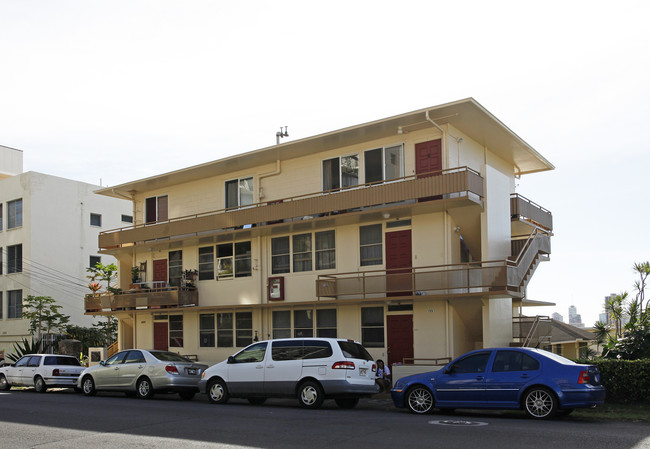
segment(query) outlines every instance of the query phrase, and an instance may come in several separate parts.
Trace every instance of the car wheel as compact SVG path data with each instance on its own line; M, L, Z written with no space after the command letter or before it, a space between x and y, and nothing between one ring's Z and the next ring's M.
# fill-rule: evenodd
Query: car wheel
M265 397L251 397L247 398L248 402L252 405L261 405L265 403L266 399Z
M299 404L304 408L315 409L319 408L322 404L324 400L324 393L321 386L317 383L312 381L307 381L300 385L298 393Z
M97 393L94 381L91 376L87 376L83 378L82 385L82 391L84 395L89 396L93 396Z
M336 397L335 402L339 408L346 409L351 409L355 407L358 403L359 402L359 398L337 398Z
M414 413L421 414L429 413L433 410L434 402L433 395L429 389L423 386L415 386L407 391L405 399L406 404L409 410Z
M195 394L195 392L191 391L182 391L184 392L179 392L179 395L182 400L187 401L191 400L194 398Z
M45 393L47 390L47 386L45 382L41 376L37 376L34 380L34 385L35 391L41 393Z
M211 403L220 404L225 404L229 399L229 395L226 384L223 380L219 379L210 381L207 387L208 398Z
M11 385L7 382L6 378L4 375L0 374L0 391L5 391L11 389Z
M528 416L537 419L548 419L555 415L557 408L557 401L554 394L549 389L542 387L536 387L526 392L524 399L524 408Z
M154 396L154 391L151 382L148 378L144 377L137 382L136 389L136 393L138 398L143 399L149 399Z

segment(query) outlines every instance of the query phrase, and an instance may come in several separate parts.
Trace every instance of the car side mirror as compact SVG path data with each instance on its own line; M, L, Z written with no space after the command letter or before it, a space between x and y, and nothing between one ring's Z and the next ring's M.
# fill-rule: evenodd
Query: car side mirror
M106 362L103 360L98 363L102 366L105 366Z
M234 357L235 356L229 356L227 360L228 365L229 364L233 364L237 362L236 361Z
M443 374L452 374L454 371L454 366L452 365L447 367L446 367L443 372Z

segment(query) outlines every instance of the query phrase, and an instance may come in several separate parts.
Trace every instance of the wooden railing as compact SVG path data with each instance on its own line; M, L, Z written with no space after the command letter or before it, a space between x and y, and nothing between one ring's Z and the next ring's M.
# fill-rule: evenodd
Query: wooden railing
M508 292L517 296L521 296L526 283L541 257L550 254L550 236L535 230L526 242L521 252L515 260L506 260L419 267L413 267L407 272L403 269L381 270L341 273L330 275L319 275L316 281L316 293L318 298L326 297L341 299L364 299L390 296L411 297L429 295L482 295Z
M107 293L85 295L84 304L86 313L123 310L186 306L199 305L199 297L197 289L190 289L174 287L167 287L163 288L129 290L115 294Z
M553 221L551 212L541 206L522 196L517 194L512 194L510 198L510 203L511 215L518 218L520 217L529 220L533 223L551 232L553 228Z
M232 229L248 225L261 226L295 220L313 219L322 216L352 212L371 207L393 204L420 198L441 198L454 195L462 197L472 195L479 199L483 197L483 179L478 172L467 167L462 167L434 172L432 176L414 175L385 182L365 184L343 189L339 189L267 201L236 209L225 209L180 217L149 224L140 224L99 233L99 247L105 249L152 240L170 238L176 236L194 235L204 232Z
M479 294L497 290L505 291L507 287L507 269L506 261L487 262L420 267L413 267L410 272L403 273L405 269L364 271L360 272L341 273L333 275L319 275L316 287L318 297L333 297L339 299L359 299L378 298L388 296L460 295Z
M116 339L116 341L107 347L107 358L109 358L113 355L118 352L118 342Z

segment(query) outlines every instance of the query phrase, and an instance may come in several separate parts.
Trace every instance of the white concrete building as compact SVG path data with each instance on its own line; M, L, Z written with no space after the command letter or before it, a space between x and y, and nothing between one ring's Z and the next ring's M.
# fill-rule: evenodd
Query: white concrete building
M72 324L88 326L94 321L92 317L84 315L83 296L88 292L86 274L86 268L98 262L111 263L116 261L113 257L98 254L97 241L100 231L131 224L132 220L131 202L94 194L98 186L34 172L22 173L22 151L0 146L0 351L11 352L14 343L29 335L29 322L22 317L22 300L28 295L53 297L63 308L62 313L70 316Z

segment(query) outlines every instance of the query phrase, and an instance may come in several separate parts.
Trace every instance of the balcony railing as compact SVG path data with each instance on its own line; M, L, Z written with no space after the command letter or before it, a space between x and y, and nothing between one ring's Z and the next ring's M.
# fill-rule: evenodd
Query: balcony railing
M379 270L358 272L341 273L333 275L320 275L316 281L317 298L362 299L390 297L412 297L428 295L463 295L510 294L517 297L522 296L527 282L541 258L550 253L550 237L536 230L530 236L516 260L491 261L422 267L414 267L410 269Z
M423 267L415 267L405 274L404 269L394 270L380 270L338 274L334 275L320 275L317 280L317 297L331 297L339 299L359 299L380 298L388 296L404 297L430 295L457 295L480 294L496 290L503 291L507 290L507 261L496 261L473 264L459 264Z
M512 194L510 198L511 217L523 218L551 232L553 228L553 221L551 212L539 205L518 194Z
M393 204L421 198L435 198L466 197L473 195L479 199L483 197L483 179L479 173L467 167L462 167L431 173L435 176L414 175L386 182L365 184L348 188L315 193L254 204L238 209L226 209L181 217L150 224L140 224L125 228L102 232L99 237L99 247L103 249L115 248L125 244L132 244L149 240L170 238L176 236L194 235L206 232L238 228L247 225L263 226L280 222L309 219L322 216L340 214L388 204Z
M129 290L114 294L105 293L103 294L90 294L85 296L84 303L86 313L113 311L137 309L167 308L172 307L195 306L199 306L199 297L197 289L190 289L175 287L164 287L166 288L145 289Z
M551 343L552 327L552 320L547 316L541 316L529 317L522 316L518 317L513 317L513 346L534 347L538 348L543 345Z

